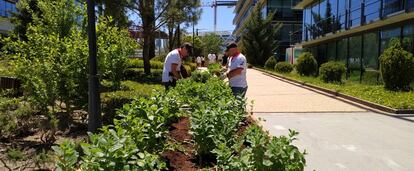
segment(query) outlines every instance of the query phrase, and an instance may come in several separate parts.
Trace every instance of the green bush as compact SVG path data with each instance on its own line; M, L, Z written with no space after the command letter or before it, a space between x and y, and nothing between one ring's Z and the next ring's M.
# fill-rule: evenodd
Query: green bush
M292 67L294 66L289 63L285 62L280 62L278 63L277 63L274 69L276 72L283 73L288 73L292 72L294 68Z
M131 58L127 60L129 61L128 62L127 67L130 68L144 68L144 63L142 59ZM150 61L151 69L163 69L163 62L157 61Z
M162 81L162 69L151 69L151 74L149 75L145 74L144 69L142 68L129 68L125 70L124 75L124 80L130 80L142 83L161 83Z
M248 68L253 68L253 65L249 63L247 65Z
M28 103L23 101L22 98L8 98L0 97L0 138L10 138L16 135L23 133L29 129L34 129L38 128L38 123L33 122L31 121L35 121L34 116L35 111L32 108Z
M318 69L318 65L316 60L311 53L308 52L304 52L306 53L301 54L297 61L296 69L299 74L305 76L313 76L316 74L317 74Z
M272 55L271 58L270 56L266 62L265 63L265 67L264 65L265 69L272 70L274 69L277 61L276 60Z
M155 89L157 91L162 91L163 87L160 85L145 84L139 83L132 81L122 81L121 84L121 90L117 91L101 93L101 99L103 115L103 120L105 124L112 124L112 122L115 117L116 111L121 108L122 108L124 104L130 103L134 100L143 97L147 98L151 96Z
M410 84L414 79L414 58L412 54L404 50L401 44L398 39L393 39L390 44L392 45L387 49L384 52L380 57L380 69L382 78L384 82L385 88L389 90L400 91L406 91L411 90Z
M165 61L165 59L168 54L169 53L160 53L162 54L158 55L151 59L151 63L152 61L156 61L164 63Z
M196 71L194 72L193 72L190 78L194 81L197 82L205 83L212 77L210 72L206 71Z
M342 81L342 77L346 70L346 68L344 64L343 63L331 61L332 62L329 62L322 64L319 70L319 75L320 73L321 79L325 82L336 82L340 83Z

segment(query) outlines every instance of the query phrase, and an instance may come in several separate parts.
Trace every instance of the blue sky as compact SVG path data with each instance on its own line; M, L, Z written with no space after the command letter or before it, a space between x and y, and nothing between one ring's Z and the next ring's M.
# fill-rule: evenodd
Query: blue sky
M232 22L235 15L233 12L234 11L234 7L230 8L226 7L218 7L217 12L217 31L233 31L235 27ZM203 12L200 19L198 23L195 27L197 29L206 29L204 30L199 30L202 31L213 31L214 29L214 8L210 7L203 7ZM192 27L189 27L191 28L187 28L188 32L192 32ZM211 0L210 1L206 0L202 0L202 2L206 3L207 2L211 2Z

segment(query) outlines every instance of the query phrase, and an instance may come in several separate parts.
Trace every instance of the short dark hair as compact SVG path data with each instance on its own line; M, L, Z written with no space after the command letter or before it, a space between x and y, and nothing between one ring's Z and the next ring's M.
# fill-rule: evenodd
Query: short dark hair
M187 49L190 54L192 54L193 50L192 52L193 48L193 45L191 43L187 42L186 42L182 44L180 48L184 48Z
M233 48L237 48L238 47L236 42L231 42L227 44L225 52L226 50L226 53L229 49Z

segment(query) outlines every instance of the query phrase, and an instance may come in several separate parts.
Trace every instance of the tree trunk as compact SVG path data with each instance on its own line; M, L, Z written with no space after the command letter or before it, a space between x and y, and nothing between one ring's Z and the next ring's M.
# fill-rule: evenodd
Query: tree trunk
M174 28L172 27L168 27L168 34L169 38L168 43L169 41L169 51L172 51L174 47Z
M142 0L140 1L139 2L140 10L142 17L144 40L143 52L144 70L145 74L147 75L151 74L150 59L151 55L155 55L155 44L153 36L153 33L155 29L155 17L154 0Z

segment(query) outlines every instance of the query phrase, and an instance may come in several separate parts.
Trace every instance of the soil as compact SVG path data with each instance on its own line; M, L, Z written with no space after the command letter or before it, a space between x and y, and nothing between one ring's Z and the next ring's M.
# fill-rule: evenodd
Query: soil
M200 163L200 157L195 154L196 150L195 144L191 141L192 137L189 133L190 125L190 121L188 117L180 118L178 122L173 124L170 129L169 136L171 139L171 141L180 144L184 148L180 150L174 150L176 151L168 150L161 155L167 160L168 170L185 171L194 171L201 168L213 168L216 164L215 156L208 156L207 158L203 158L203 163ZM245 131L248 127L250 125L254 123L254 120L250 117L246 117L242 122L237 132L237 136L241 136Z
M195 146L191 141L192 137L189 133L190 123L189 118L185 117L178 119L180 120L176 123L172 124L169 134L169 136L172 140L173 141L178 143L182 145L183 149L183 151L170 151L172 150L167 151L162 154L163 157L166 158L168 165L168 170L192 171L197 171L196 163L192 162L195 157Z

